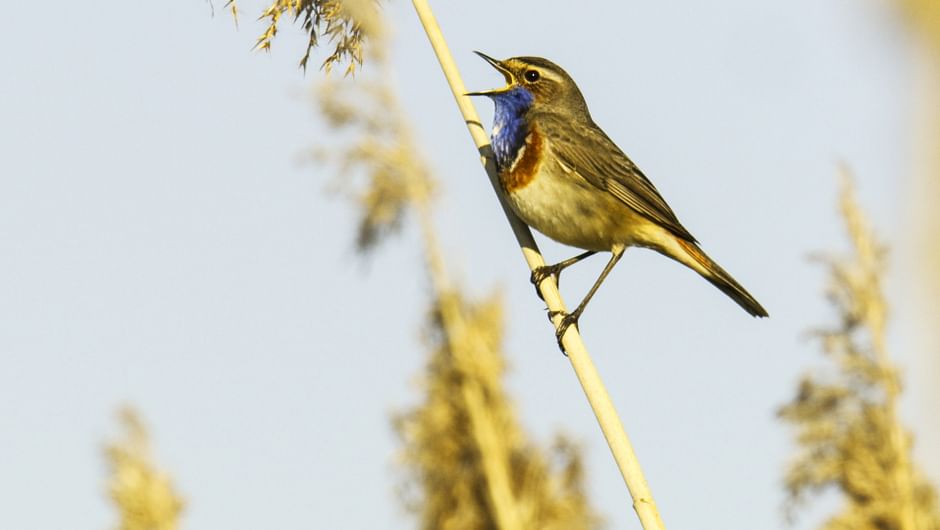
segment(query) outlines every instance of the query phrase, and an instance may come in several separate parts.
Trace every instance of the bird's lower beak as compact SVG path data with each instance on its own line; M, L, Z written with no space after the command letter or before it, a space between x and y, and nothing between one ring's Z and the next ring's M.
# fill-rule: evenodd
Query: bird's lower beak
M506 92L511 89L514 80L510 70L503 62L488 56L482 52L474 51L474 53L481 57L497 70L502 73L507 84L506 86L502 88L483 91L465 93L468 96L487 96L499 94Z

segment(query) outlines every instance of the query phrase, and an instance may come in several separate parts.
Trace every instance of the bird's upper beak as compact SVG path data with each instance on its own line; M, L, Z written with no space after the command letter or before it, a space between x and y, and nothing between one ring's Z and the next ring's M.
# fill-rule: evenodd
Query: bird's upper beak
M511 71L503 62L488 56L482 52L474 51L474 53L481 57L497 70L502 73L507 84L505 87L490 90L466 93L467 96L487 96L494 95L506 92L510 90L514 83L514 79Z

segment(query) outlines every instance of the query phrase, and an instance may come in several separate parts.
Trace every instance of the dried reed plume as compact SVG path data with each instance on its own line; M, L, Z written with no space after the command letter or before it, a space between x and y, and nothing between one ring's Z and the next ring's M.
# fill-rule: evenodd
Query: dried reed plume
M355 83L329 80L320 84L317 91L320 113L331 128L340 131L354 131L352 139L340 148L319 146L314 155L319 161L332 164L338 172L332 188L345 194L354 202L359 218L356 242L357 249L361 252L371 251L389 235L396 233L402 226L403 217L410 207L426 203L430 196L433 186L429 171L414 153L415 145L394 94L388 85L381 81L381 75L357 79Z
M940 530L940 518L935 491L910 461L911 435L903 429L897 416L897 402L901 389L896 369L892 364L885 344L886 304L881 287L884 266L885 250L876 240L856 200L848 176L844 178L840 206L851 244L851 253L844 257L822 257L829 271L826 293L837 314L837 322L832 326L815 331L824 352L835 366L827 371L804 376L794 399L779 410L779 416L796 427L799 453L790 465L785 480L791 512L812 494L829 487L840 491L845 502L839 513L831 517L822 528L829 530Z
M329 73L334 66L346 63L346 74L352 74L363 62L367 38L377 37L381 27L376 0L273 0L260 16L268 25L257 39L255 47L268 52L278 32L282 16L287 15L295 22L299 22L302 29L307 37L307 45L299 64L305 71L312 51L325 39L333 45L333 49L320 66ZM231 12L237 24L239 10L236 0L228 0L225 5ZM382 49L376 48L375 52L380 53Z
M503 528L561 530L597 529L601 523L589 505L584 491L581 459L576 448L563 437L558 437L551 451L546 453L525 439L502 385L504 361L501 351L502 331L502 302L495 296L476 304L467 302L457 293L447 293L433 303L427 335L432 352L422 384L425 399L416 409L398 418L396 426L405 447L403 458L410 475L402 488L406 506L419 515L422 529ZM447 323L447 306L459 312L462 325Z
M176 530L185 503L172 486L169 476L156 467L152 459L148 434L139 416L133 409L123 408L118 415L124 432L122 439L108 444L105 449L106 458L110 468L111 475L108 482L108 492L119 514L120 520L116 528L120 530Z

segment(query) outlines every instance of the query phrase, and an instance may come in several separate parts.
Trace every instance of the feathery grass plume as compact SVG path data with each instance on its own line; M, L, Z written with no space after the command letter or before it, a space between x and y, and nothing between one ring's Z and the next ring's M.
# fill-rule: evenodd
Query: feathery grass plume
M901 389L896 369L892 364L885 344L886 304L881 288L886 250L876 240L856 200L849 178L845 175L840 206L851 244L851 255L839 258L831 256L822 258L830 273L826 293L838 316L837 324L815 331L824 352L836 366L826 372L803 376L794 400L779 409L779 416L796 427L800 451L789 467L785 480L791 513L813 493L829 488L840 490L845 502L840 512L829 519L822 528L829 530L940 530L940 514L935 491L910 460L911 436L901 425L897 416L897 402Z
M318 150L318 158L339 168L339 187L352 197L360 213L357 246L363 252L371 250L388 235L400 229L406 212L412 213L420 226L428 279L433 293L428 336L433 351L424 380L425 403L393 421L405 447L403 459L408 474L402 487L404 503L420 517L423 529L485 528L546 528L585 529L598 527L599 519L590 508L583 490L583 470L577 448L560 437L550 459L526 440L513 414L511 404L502 387L503 357L500 348L502 321L501 303L496 297L479 304L466 303L458 290L451 287L431 213L435 180L422 159L394 91L388 84L387 64L380 58L371 79L325 81L317 92L321 114L338 135L345 135L349 140L340 147Z
M355 245L362 252L373 250L385 237L400 230L403 218L409 206L426 201L432 190L432 181L425 165L413 153L414 146L408 126L391 89L381 81L359 78L356 82L328 80L322 83L317 91L321 115L334 130L353 133L350 142L340 149L318 148L315 155L320 161L333 163L338 169L334 187L348 195L355 203L360 217Z
M379 20L377 0L273 0L258 18L266 20L267 26L256 42L255 47L268 52L279 30L281 19L285 14L292 18L292 22L300 22L301 27L307 36L307 45L299 64L305 70L313 49L320 45L322 39L327 39L333 46L333 50L320 66L329 73L335 65L347 63L346 74L352 74L363 62L365 45L368 38L377 37L382 27ZM236 0L228 0L224 6L230 9L237 23L238 10ZM374 53L380 53L382 49L374 49Z
M496 296L478 303L468 303L457 293L444 293L432 304L426 337L432 350L423 382L424 402L396 420L396 428L405 448L403 459L409 474L401 488L407 508L420 517L420 527L429 530L451 530L473 528L568 529L572 530L601 528L601 521L590 506L583 487L583 469L578 450L565 437L559 437L548 454L525 439L502 385L505 362L500 350L502 338L502 304ZM501 494L512 506L498 507L492 498L494 467L502 470L505 490ZM448 306L460 312L464 326L456 327L446 322ZM511 517L498 513L500 509L513 511Z
M126 407L120 410L119 418L124 431L123 438L107 445L104 452L112 474L108 482L109 495L118 511L120 519L117 530L176 530L185 502L172 486L169 476L153 464L148 434L139 416L133 409Z

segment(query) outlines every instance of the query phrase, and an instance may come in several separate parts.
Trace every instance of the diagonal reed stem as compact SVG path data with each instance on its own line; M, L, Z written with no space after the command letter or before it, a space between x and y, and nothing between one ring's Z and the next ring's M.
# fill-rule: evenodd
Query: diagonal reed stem
M570 326L562 339L562 343L618 466L633 500L633 506L644 530L664 530L664 526L634 451L607 391L584 345L576 326ZM473 140L481 155L481 160L528 265L531 270L546 264L528 227L510 210L499 188L495 166L489 141L470 98L465 96L466 88L427 0L413 0L414 7L430 41ZM554 278L550 278L540 283L539 290L550 311L567 311ZM562 317L556 313L553 323L557 329L561 322Z

